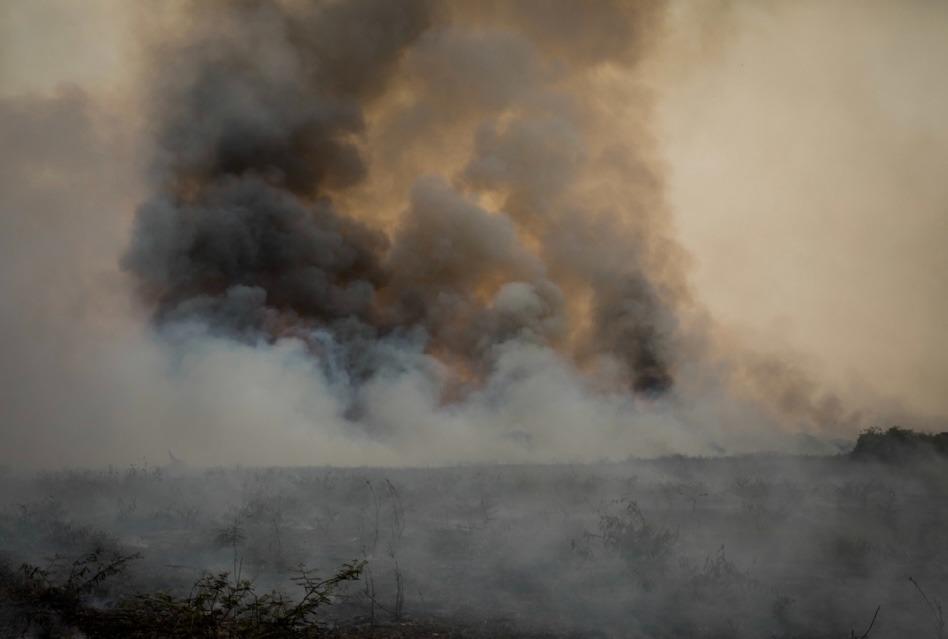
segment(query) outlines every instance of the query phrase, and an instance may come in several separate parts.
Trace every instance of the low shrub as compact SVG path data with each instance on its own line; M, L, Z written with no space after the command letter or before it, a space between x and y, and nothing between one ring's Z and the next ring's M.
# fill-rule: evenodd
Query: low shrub
M324 635L318 614L319 609L333 602L333 593L341 583L359 579L365 562L348 562L329 578L320 578L302 567L292 580L302 594L294 598L280 591L258 592L251 581L234 579L228 573L206 574L197 580L186 597L161 592L115 598L110 596L105 582L122 572L137 555L107 556L97 550L72 563L65 571L54 566L45 569L23 563L18 569L0 567L0 626L3 636L36 637L60 637L81 636L94 639L129 638L207 639L280 637L301 639Z

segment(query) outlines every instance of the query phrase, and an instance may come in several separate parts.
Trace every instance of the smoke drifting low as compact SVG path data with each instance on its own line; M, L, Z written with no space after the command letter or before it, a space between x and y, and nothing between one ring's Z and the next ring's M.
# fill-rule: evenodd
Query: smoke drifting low
M344 2L187 2L166 6L148 35L141 129L130 144L81 92L39 100L47 109L4 106L1 125L13 140L24 128L49 144L40 169L18 157L3 211L12 231L39 211L81 210L75 225L83 255L44 250L43 264L82 264L92 283L75 288L86 312L76 318L49 320L59 303L29 306L48 323L29 326L30 311L12 312L4 340L61 338L65 345L45 363L26 346L21 356L35 371L7 369L5 418L22 452L7 459L22 464L95 463L174 452L194 462L416 464L482 460L558 460L672 453L714 453L785 447L799 431L829 437L863 426L856 412L788 363L731 348L706 317L687 283L688 256L675 239L654 103L644 70L668 35L670 7L658 2L453 2L352 0ZM107 161L65 155L66 146L123 151ZM70 277L58 272L42 278L47 291L68 290ZM26 297L25 278L3 283L5 296ZM49 126L78 117L65 140ZM40 445L31 433L56 433ZM14 250L25 265L39 257Z

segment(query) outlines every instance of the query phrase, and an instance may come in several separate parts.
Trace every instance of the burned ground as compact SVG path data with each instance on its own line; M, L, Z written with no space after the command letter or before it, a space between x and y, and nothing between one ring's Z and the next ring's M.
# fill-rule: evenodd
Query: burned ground
M249 580L259 594L279 590L291 599L301 592L291 579L303 565L330 577L344 562L360 562L358 581L342 583L316 617L326 637L428 637L539 636L628 637L845 637L863 632L878 608L873 635L944 636L937 606L948 598L948 466L932 457L894 463L848 457L775 456L672 458L582 465L474 466L420 469L250 468L191 469L175 466L5 476L0 541L9 578L24 561L63 581L64 569L96 548L105 556L136 556L97 587L89 606L107 611L124 597L158 592L185 598L202 575L228 573L224 581ZM18 610L10 604L3 611L11 625Z

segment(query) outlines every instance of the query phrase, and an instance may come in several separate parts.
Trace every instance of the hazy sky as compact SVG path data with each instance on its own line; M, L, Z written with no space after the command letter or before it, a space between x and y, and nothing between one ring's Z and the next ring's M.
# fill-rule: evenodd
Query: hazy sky
M948 5L936 2L752 2L720 4L720 12L710 11L712 3L684 3L682 22L687 24L672 42L669 54L679 66L664 86L661 110L665 125L662 141L672 177L670 189L682 241L693 252L695 289L720 321L765 340L779 339L804 354L840 384L869 384L924 411L948 414L948 343L944 334L948 326L948 127L948 87L942 78L948 61Z

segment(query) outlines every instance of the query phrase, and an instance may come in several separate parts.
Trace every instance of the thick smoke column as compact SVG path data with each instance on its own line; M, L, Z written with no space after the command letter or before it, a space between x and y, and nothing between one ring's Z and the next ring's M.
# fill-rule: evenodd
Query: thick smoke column
M336 210L325 194L326 188L346 188L364 177L366 168L349 138L364 127L359 102L380 91L404 47L420 34L428 20L422 3L338 3L297 12L269 3L218 4L194 8L201 20L192 41L169 53L187 77L167 77L163 85L157 196L141 208L134 242L126 263L141 278L146 293L158 300L161 315L202 315L224 330L278 330L271 322L291 329L307 320L323 323L345 318L370 319L372 298L384 275L379 261L386 248L386 238Z
M670 389L674 381L676 338L675 305L683 294L675 247L667 240L660 179L651 167L648 138L631 150L609 139L614 114L591 98L593 85L611 74L628 73L660 22L660 11L646 3L486 3L358 0L316 3L274 2L193 3L187 34L161 51L155 99L158 143L153 196L139 209L132 244L124 260L161 325L194 320L218 334L252 342L287 337L301 338L332 376L361 385L385 366L420 366L440 379L445 399L461 399L486 383L505 344L518 343L553 349L575 366L615 385L654 396ZM358 195L385 181L408 187L388 199L401 213L387 222ZM425 145L443 137L468 152L460 163L444 154L443 169L431 176L443 156ZM402 174L424 166L408 185Z
M490 461L573 461L648 455L820 449L871 424L943 429L939 382L946 367L937 345L945 309L941 299L944 139L934 60L944 59L943 11L921 4L829 9L818 3L765 11L752 4L704 7L672 2L512 2L222 1L35 3L5 3L0 55L2 298L4 464L46 467L164 461L169 448L190 463L395 465ZM813 64L799 64L802 41Z

